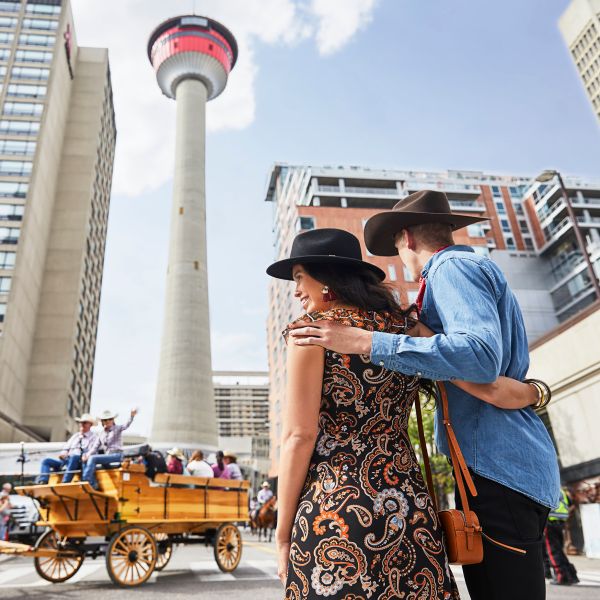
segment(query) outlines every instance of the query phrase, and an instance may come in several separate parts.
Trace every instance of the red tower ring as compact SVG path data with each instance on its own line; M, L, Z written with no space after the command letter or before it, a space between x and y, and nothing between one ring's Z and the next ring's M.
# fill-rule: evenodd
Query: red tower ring
M238 52L236 40L229 30L217 21L199 16L182 16L167 20L156 28L148 41L148 56L156 72L157 81L163 93L170 98L174 98L177 84L184 79L191 78L200 80L206 85L209 100L219 95L226 86L228 75L235 64Z

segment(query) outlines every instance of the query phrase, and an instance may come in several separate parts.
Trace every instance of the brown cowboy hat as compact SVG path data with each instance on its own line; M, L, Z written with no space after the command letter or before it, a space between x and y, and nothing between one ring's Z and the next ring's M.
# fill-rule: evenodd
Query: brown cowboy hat
M376 214L367 221L364 230L365 243L370 253L381 256L395 256L397 252L394 241L394 236L402 230L411 226L428 223L445 223L451 225L454 230L479 222L488 220L488 217L481 217L468 214L452 212L446 194L442 192L429 190L423 190L409 195L400 201L390 210Z

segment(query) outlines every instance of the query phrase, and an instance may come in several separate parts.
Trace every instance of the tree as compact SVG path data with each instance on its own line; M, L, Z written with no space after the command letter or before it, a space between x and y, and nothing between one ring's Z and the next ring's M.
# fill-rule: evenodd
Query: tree
M454 478L452 472L452 468L445 455L438 452L434 440L434 426L435 404L426 394L421 393L420 397L422 410L423 426L431 468L433 482L440 510L448 508L447 495L454 491ZM416 412L413 406L409 419L408 430L410 439L425 480L423 456L419 439Z

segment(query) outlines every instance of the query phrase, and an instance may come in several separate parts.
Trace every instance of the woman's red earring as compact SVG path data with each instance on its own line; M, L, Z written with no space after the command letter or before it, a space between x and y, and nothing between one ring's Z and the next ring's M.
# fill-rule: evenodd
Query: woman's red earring
M334 301L338 298L337 297L334 292L329 290L328 286L324 286L322 290L322 297L324 302L330 302Z

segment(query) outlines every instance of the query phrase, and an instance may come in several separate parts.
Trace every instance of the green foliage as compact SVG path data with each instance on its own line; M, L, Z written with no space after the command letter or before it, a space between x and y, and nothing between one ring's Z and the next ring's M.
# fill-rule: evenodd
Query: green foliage
M421 394L421 402L424 431L431 468L434 487L435 487L440 509L447 508L446 496L454 491L454 480L451 467L447 460L446 456L438 452L435 445L434 434L434 426L435 404L433 400L428 400L427 394ZM425 475L422 451L419 438L416 413L413 407L409 420L408 428L409 436L417 458L420 464L424 480Z

